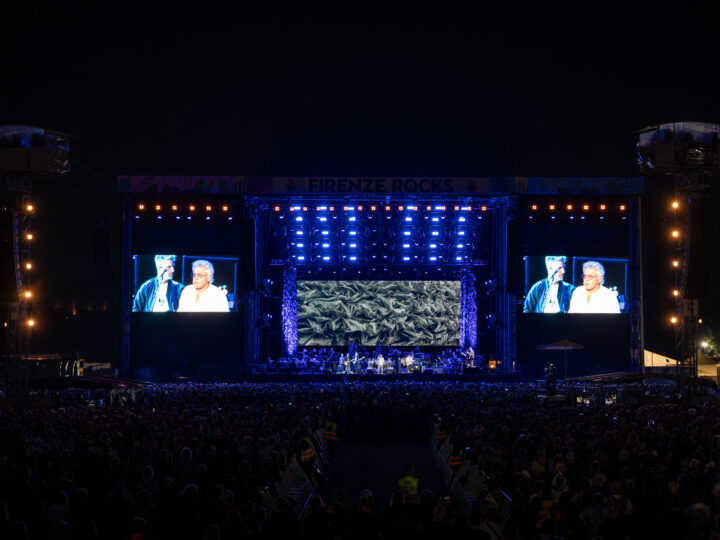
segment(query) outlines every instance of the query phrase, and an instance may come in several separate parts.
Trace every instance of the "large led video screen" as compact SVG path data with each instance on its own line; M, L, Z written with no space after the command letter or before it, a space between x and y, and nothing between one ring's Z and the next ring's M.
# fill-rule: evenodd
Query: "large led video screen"
M525 270L525 295L523 303L523 312L549 314L563 313L574 314L612 314L627 313L629 308L627 300L628 266L628 259L587 256L574 256L559 254L524 256Z
M237 284L238 280L238 258L185 254L157 254L153 255L133 255L132 312L171 313L231 312L238 310Z
M364 345L425 346L459 346L460 296L460 281L317 281L307 280L297 282L297 321L298 343L299 347L316 346L341 346L353 343Z

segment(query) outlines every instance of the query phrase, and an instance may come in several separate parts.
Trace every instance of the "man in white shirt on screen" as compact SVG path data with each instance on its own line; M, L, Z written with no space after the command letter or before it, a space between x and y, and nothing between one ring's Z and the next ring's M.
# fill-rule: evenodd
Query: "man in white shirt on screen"
M222 290L212 284L214 277L214 267L209 261L203 260L197 260L192 265L192 286L185 287L180 297L178 312L229 312L229 306L226 293Z
M605 274L604 268L602 264L596 261L588 261L583 264L583 287L577 287L573 293L571 299L568 313L620 313L619 305L616 294L609 289L603 286Z

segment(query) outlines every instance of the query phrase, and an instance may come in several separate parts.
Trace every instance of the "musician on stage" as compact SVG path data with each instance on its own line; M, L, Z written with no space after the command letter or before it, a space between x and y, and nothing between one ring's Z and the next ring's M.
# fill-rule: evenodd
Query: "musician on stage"
M406 368L407 372L409 373L413 370L415 362L412 352L409 352L406 357L404 357L401 361L401 366Z
M468 361L468 367L473 368L475 367L475 356L473 348L469 346L465 353L466 357Z
M385 365L385 360L382 354L378 354L376 361L377 371L378 374L382 374L384 373Z

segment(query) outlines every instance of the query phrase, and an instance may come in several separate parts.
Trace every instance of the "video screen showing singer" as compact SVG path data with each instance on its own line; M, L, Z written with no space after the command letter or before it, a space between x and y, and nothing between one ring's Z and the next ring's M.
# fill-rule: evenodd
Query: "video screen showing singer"
M545 256L545 262L547 277L536 282L528 291L523 308L523 313L569 313L570 301L575 287L564 281L566 256Z
M156 276L149 279L140 286L134 298L132 308L132 312L173 312L178 311L180 298L184 285L174 280L176 255L155 255Z
M605 270L603 265L597 261L587 261L582 265L583 275L582 273L583 286L575 289L572 295L569 309L569 313L619 313L621 312L618 300L618 293L604 286L605 276Z
M229 305L227 297L227 291L212 284L214 279L215 270L211 262L206 260L197 260L192 263L192 283L184 288L180 297L179 303L178 312L229 312Z

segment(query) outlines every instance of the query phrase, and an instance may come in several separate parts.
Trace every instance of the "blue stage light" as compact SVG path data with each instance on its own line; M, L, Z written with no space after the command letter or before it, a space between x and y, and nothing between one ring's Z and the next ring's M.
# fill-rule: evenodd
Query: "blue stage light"
M464 244L459 243L461 244L457 244L457 248L460 249L464 248Z
M409 236L411 235L410 231L404 231L403 234L405 236Z
M430 243L430 248L433 249L437 248L437 244L432 243L431 245Z
M324 248L329 248L330 246L330 244L328 243L323 243L322 246Z
M439 218L437 217L433 217L432 220L434 222L438 222L439 220Z
M466 218L464 217L460 217L459 220L461 222L465 222L466 220Z
M410 257L406 256L404 257L403 258L404 261L409 261L410 259Z
M461 230L460 232L459 230L457 234L460 236L464 236L465 235L465 231Z
M304 234L303 231L299 230L297 230L296 233L297 236L302 236Z
M327 218L325 217L321 217L318 219L322 222L326 222L327 220Z
M355 256L351 256L349 259L352 261L356 261L357 259L357 257Z
M349 235L351 236L355 236L357 235L357 231L356 231L352 230L354 231L349 231Z
M325 236L329 235L329 231L325 230L321 231L321 233L324 237Z
M356 248L357 246L357 244L353 243L349 244L349 247L352 248Z
M410 248L410 244L403 244L403 248Z
M304 247L304 243L297 243L296 245L298 248L302 248Z
M297 218L296 216L296 221L298 222L302 222L303 220L302 216L298 216Z
M299 256L298 255L297 259L303 261L301 260L305 260L305 256L301 256L303 255Z
M349 221L353 222L357 220L356 219L354 216L350 216L352 217L349 217Z
M412 220L412 218L410 217L406 217L405 220L407 222L411 222Z
M457 256L456 259L456 261L461 261L462 259L462 257L461 256Z
M436 261L437 259L437 257L433 256L431 257L430 258L431 261Z
M439 232L437 231L432 231L432 236L439 236Z
M321 258L325 261L329 261L330 259L330 257L328 256L324 256Z

